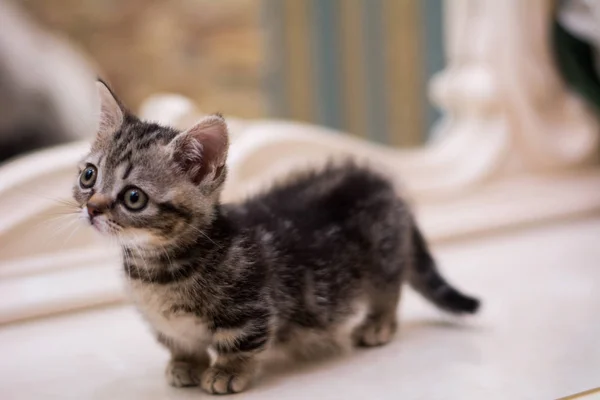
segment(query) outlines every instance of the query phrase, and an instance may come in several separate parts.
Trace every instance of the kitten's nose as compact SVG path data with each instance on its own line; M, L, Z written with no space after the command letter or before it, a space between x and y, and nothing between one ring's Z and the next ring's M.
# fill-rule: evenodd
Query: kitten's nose
M92 218L104 213L110 206L111 203L109 198L100 194L94 194L87 203L86 207L90 218Z

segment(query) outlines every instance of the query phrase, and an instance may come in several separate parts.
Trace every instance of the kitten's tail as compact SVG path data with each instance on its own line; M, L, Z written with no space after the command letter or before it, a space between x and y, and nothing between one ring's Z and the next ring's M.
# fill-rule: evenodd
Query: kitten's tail
M476 313L480 305L480 300L463 294L453 287L440 275L435 262L429 250L425 240L417 227L413 224L412 231L415 256L412 268L409 272L408 277L409 284L422 295L441 309L448 312L456 314L471 314Z

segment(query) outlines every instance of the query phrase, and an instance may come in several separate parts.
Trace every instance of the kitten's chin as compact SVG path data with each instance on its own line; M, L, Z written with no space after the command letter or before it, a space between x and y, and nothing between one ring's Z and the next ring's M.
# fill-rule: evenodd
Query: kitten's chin
M112 231L107 221L101 219L97 217L93 219L89 218L88 219L88 220L90 224L96 231L105 236L117 236L117 233Z
M124 245L128 247L149 248L158 247L164 245L163 240L150 233L145 230L139 229L124 229L119 235L119 241Z

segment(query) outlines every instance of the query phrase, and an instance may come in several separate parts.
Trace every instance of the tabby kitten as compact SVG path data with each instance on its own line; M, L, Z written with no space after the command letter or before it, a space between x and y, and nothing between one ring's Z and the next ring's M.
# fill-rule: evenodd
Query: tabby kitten
M452 313L475 313L480 302L457 291L442 278L406 204L398 197L390 183L380 175L351 163L297 175L265 193L238 204L221 204L218 198L227 174L228 135L226 122L219 114L207 117L185 132L141 121L128 112L103 82L97 82L102 111L99 132L89 154L82 160L73 195L90 224L102 233L115 237L121 243L129 293L160 341L172 353L165 375L171 386L200 386L206 391L219 394L243 391L250 383L266 350L281 349L301 359L354 346L378 346L390 341L397 327L396 314L402 283L406 281L437 306Z

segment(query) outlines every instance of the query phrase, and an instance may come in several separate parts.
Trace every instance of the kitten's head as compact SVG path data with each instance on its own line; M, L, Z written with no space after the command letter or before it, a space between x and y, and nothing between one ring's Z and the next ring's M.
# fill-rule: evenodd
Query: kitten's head
M125 109L105 83L98 81L97 86L100 102L100 121L97 135L90 152L79 164L79 173L73 188L73 196L81 208L82 215L100 232L117 238L121 244L142 247L177 245L198 235L198 231L211 221L226 174L226 160L228 145L228 136L226 123L220 114L207 117L185 132L139 120Z

